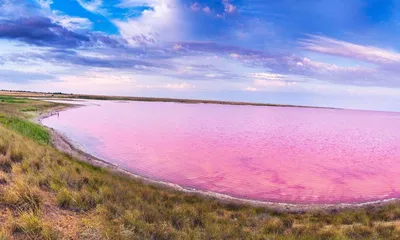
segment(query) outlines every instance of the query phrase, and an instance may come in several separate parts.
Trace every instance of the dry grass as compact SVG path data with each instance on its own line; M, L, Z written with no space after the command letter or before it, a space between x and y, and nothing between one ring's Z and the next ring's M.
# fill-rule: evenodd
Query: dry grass
M290 213L280 212L265 208L222 203L217 200L210 199L145 184L137 180L112 173L107 170L88 165L59 152L48 144L39 143L34 135L25 135L9 125L0 124L0 240L5 239L294 239L400 239L400 231L396 224L400 217L400 203L396 202L383 206L373 206L357 209L350 209L329 212L324 210L298 213ZM4 116L9 117L8 113L20 108L20 104L27 106L40 104L35 101L25 103L0 103L0 111ZM15 111L17 119L27 119L29 113L25 111Z

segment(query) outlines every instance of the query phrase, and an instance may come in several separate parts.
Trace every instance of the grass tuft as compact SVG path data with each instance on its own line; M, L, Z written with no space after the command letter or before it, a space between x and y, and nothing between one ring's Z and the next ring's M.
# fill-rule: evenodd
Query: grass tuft
M36 187L32 187L29 183L19 180L14 182L6 188L3 194L3 202L12 207L16 209L26 209L33 210L37 211L40 207L41 201L41 197L39 191Z
M59 233L43 223L42 219L35 213L31 211L27 212L22 212L20 216L16 219L12 228L13 232L23 234L26 238L33 239L59 239L60 236Z

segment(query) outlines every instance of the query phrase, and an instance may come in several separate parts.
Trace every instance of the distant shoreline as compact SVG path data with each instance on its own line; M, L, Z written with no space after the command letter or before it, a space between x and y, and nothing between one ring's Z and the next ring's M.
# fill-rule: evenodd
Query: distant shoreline
M194 99L166 98L148 97L119 96L92 95L82 94L76 94L54 93L35 92L25 91L16 91L0 90L0 95L5 95L17 97L38 98L45 98L68 99L75 99L98 100L110 100L129 101L152 102L171 102L175 103L196 104L212 104L225 105L248 106L278 107L286 107L307 108L330 109L336 109L341 110L341 108L326 107L308 106L299 105L281 104L277 104L261 103L253 102L231 101L208 100Z

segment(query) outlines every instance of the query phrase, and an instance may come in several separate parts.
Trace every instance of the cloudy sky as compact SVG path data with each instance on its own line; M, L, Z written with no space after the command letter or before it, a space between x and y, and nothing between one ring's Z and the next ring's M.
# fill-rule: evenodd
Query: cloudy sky
M10 89L116 95L171 97L245 101L400 111L400 1L388 0L220 0L0 0L0 89Z

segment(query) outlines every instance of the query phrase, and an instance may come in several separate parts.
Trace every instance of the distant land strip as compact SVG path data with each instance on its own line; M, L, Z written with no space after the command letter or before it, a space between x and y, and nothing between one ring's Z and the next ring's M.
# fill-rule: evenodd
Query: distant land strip
M252 102L230 101L209 100L191 99L169 98L145 97L123 96L115 96L97 95L79 94L56 92L40 92L28 91L6 90L0 90L0 95L7 96L21 97L46 98L73 99L101 100L110 100L131 101L154 102L173 102L177 103L198 104L214 104L227 105L258 106L281 107L313 108L332 109L339 109L341 108L326 107L308 106L296 105L278 104L260 103Z

